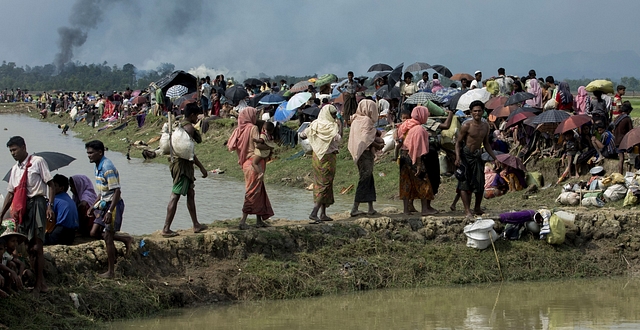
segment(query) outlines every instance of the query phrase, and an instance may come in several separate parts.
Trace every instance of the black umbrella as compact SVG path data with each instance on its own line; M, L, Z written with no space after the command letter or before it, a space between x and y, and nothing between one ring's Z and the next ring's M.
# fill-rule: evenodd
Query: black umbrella
M261 93L256 95L249 100L248 105L252 107L257 107L260 105L259 102L262 98L270 94L270 92L263 92Z
M244 85L251 85L260 86L264 84L264 82L256 78L249 78L244 81Z
M372 79L372 81L376 81L377 79L386 77L387 76L392 72L390 71L380 71L382 72L378 72Z
M405 70L408 72L415 72L430 69L433 67L427 63L423 62L415 62L407 67Z
M445 106L448 106L449 109L456 109L457 107L458 102L461 96L465 94L465 93L469 91L469 89L465 89L467 90L462 91L457 94L453 96L452 96L447 105L447 103L445 103Z
M68 155L57 152L40 152L32 154L34 155L42 157L46 162L48 166L50 171L53 171L65 166L69 165L75 158ZM11 169L2 180L8 182L10 177Z
M571 116L568 112L561 110L547 110L533 119L531 123L534 124L555 123L559 123Z
M388 84L392 89L396 84L397 82L401 80L403 68L403 63L401 63L395 68L393 70L389 75L388 78Z
M390 65L381 63L377 63L377 64L372 65L368 70L367 72L380 71L389 71L393 70L393 69Z
M505 103L504 106L521 103L529 99L533 99L536 95L526 92L517 92L509 97Z
M391 99L395 98L400 99L400 92L399 87L393 87L389 93L388 85L385 85L380 88L375 92L376 98L380 98Z
M541 113L542 111L542 109L530 107L521 107L517 109L510 114L509 115L506 120L508 121L518 113L525 112L531 112L537 114Z
M446 67L442 65L434 65L430 68L432 69L439 73L448 78L451 78L453 75L451 71Z
M240 101L248 97L248 94L244 87L237 85L236 85L226 90L225 95L225 97L229 100L234 104L236 104Z
M306 114L312 117L318 117L320 110L317 106L311 106L313 107L306 108L301 112L305 114Z

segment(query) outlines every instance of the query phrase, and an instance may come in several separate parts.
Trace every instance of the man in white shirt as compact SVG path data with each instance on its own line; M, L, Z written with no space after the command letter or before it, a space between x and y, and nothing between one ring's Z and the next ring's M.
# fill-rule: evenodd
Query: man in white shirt
M484 86L482 82L482 72L478 70L478 71L475 72L475 79L471 82L470 89L481 88L485 87Z
M512 90L513 90L513 86L514 82L512 78L506 76L504 68L499 68L498 71L498 77L494 80L498 83L499 87L499 95L502 96L508 96L510 95Z
M432 86L431 87L431 83L429 80L429 76L427 71L424 71L422 74L422 80L418 81L417 86L420 91L425 92L430 91Z

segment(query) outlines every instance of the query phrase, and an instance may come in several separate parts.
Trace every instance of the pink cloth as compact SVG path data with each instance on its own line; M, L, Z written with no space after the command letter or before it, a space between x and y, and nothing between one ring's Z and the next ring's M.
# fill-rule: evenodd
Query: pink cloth
M537 108L542 108L542 90L539 85L538 81L535 79L530 79L529 82L530 88L529 86L528 92L534 95L535 97L526 101L526 104L528 104L532 107Z
M238 164L243 165L246 159L253 154L253 138L258 136L256 123L257 110L252 107L247 107L241 111L238 117L238 127L233 132L228 142L228 150L231 151L235 150L238 155Z
M428 153L429 151L429 133L420 125L425 124L429 116L429 112L427 108L422 106L418 106L413 109L411 118L420 124L416 125L409 130L403 143L403 146L407 149L413 164L416 164L418 158Z
M578 89L578 93L576 97L574 99L574 109L576 114L584 114L586 113L586 109L588 97L589 97L585 87L581 85Z
M93 186L93 182L85 175L75 175L70 177L73 181L75 189L77 195L74 193L72 198L76 205L83 201L87 202L90 206L97 201L97 196Z
M438 91L439 90L443 89L443 87L440 82L439 79L434 79L433 81L433 85L431 89L431 92L434 93Z
M365 99L358 103L358 106L352 120L348 144L348 149L356 162L365 150L371 146L376 136L377 131L375 126L378 120L378 111L376 103L372 100Z

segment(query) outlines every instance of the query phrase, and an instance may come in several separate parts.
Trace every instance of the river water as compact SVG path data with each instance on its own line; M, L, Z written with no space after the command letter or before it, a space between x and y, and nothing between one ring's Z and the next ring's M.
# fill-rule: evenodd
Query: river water
M128 161L122 153L106 151L106 156L113 161L121 176L122 195L126 205L122 231L134 234L148 234L161 229L163 225L172 182L168 164L146 163L137 157ZM64 153L77 158L70 165L54 172L69 176L81 173L93 179L94 164L88 162L83 141L73 136L73 132L63 136L56 125L40 121L23 114L2 114L0 118L0 141L3 147L11 136L19 135L26 139L27 149L30 153L41 151L55 151ZM205 179L199 178L196 182L196 206L200 222L209 223L215 220L240 218L244 194L244 183L221 175L211 174ZM275 213L274 218L288 219L292 220L307 219L313 205L312 193L301 189L270 185L266 187ZM187 229L191 227L191 221L186 206L186 197L182 197L171 229ZM352 198L336 194L336 203L328 209L329 214L349 210L352 202ZM3 152L0 147L0 174L4 175L15 162L6 148ZM0 185L0 193L6 193L6 182L2 181ZM379 208L386 205L378 203Z
M292 300L250 302L172 311L156 318L111 323L112 329L219 329L640 329L640 281L636 278L618 278L614 279L579 280L534 282L434 288L373 291L344 295Z

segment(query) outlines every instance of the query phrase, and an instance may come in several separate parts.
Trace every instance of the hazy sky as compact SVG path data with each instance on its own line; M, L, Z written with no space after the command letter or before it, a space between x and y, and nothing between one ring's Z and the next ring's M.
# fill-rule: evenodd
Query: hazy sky
M169 62L184 70L200 66L237 72L298 75L333 72L343 77L348 69L362 75L371 64L381 62L394 66L402 62L407 65L417 61L446 65L454 72L472 72L479 69L493 74L501 64L491 54L503 56L511 51L548 55L570 51L607 52L613 50L629 50L640 54L640 30L637 23L640 1L549 0L521 1L416 0L404 1L327 0L295 1L234 0L230 1L178 0L6 0L1 5L3 15L0 25L5 40L0 50L0 60L13 61L20 66L52 63L58 51L59 27L77 27L87 33L86 43L73 49L73 59L85 63L133 64L140 69L153 69L163 62ZM482 51L483 56L474 56L474 51ZM71 14L76 3L77 15ZM520 70L530 67L525 62ZM638 63L628 63L637 68Z

